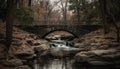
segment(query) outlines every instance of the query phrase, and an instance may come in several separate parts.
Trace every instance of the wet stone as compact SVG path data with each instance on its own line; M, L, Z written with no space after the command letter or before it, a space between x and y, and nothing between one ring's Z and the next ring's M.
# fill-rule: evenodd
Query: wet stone
M9 59L11 60L7 60L3 61L3 65L8 66L16 67L19 66L23 65L23 62L19 59Z
M33 69L27 65L23 65L25 66L20 66L13 68L16 69Z
M100 66L111 65L112 63L112 62L100 61L89 61L88 64L95 66Z
M33 49L29 48L24 48L24 49L16 52L15 54L18 58L23 59L32 59L33 58L35 54Z
M101 46L103 44L101 43L92 43L89 45L94 46Z

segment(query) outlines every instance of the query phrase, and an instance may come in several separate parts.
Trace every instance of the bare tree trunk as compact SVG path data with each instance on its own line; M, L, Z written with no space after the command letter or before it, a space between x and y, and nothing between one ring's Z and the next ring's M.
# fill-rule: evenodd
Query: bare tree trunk
M116 22L116 21L115 17L111 14L113 19L112 25L113 23L113 25L116 29L117 38L117 42L120 42L119 37L120 39L120 33L119 28L115 22Z
M117 26L115 17L114 16L111 12L111 10L109 6L113 4L109 1L107 0L99 0L100 5L101 9L102 16L103 20L103 22L105 33L108 33L109 31L109 26L108 28L109 25L107 23L107 18L109 14L111 18L112 17L113 20L112 25L116 28L117 32L116 31L117 37L117 42L119 42L120 40L119 41L120 35L119 31L120 33L119 28L118 26Z
M8 59L8 51L12 41L12 34L13 26L13 22L14 14L13 16L14 12L14 9L16 8L14 8L17 1L18 0L7 0L7 10L6 23L6 51L7 53L6 54Z
M120 36L120 32L119 28L116 23L116 19L114 15L112 13L110 8L109 7L111 4L112 6L112 2L108 0L107 0L108 6L108 8L107 11L110 16L110 19L111 17L113 21L112 24L115 28L116 30L117 38L117 42L119 42L120 40L119 41Z
M19 7L22 7L23 9L24 4L24 0L18 0L19 2Z
M77 10L76 8L77 14L77 20L79 25L80 19L80 2L76 1L78 2L77 5Z
M29 0L28 5L28 7L31 7L32 1L33 0Z
M108 33L109 31L109 27L107 23L107 14L109 13L107 13L106 0L99 0L101 10L102 20L104 28L104 34Z
M68 0L65 1L65 5L63 5L63 1L61 0L60 0L62 8L61 7L63 16L63 21L66 26L67 23L67 12Z
M68 2L67 4L68 0L66 0L65 4L64 13L64 21L66 25L67 23L67 6Z
M78 25L80 21L80 8L78 6L77 11L77 15Z

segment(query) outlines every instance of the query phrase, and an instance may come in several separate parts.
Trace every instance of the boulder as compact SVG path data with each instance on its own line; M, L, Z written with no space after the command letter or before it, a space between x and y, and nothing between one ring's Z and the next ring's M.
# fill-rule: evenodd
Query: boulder
M111 54L103 55L100 57L107 59L111 60L109 61L114 60L119 60L120 62L119 57L120 59L120 53L115 53L117 54Z
M76 54L76 59L80 59L81 58L85 59L93 57L94 58L96 56L101 56L102 58L102 55L115 53L117 51L115 49L112 49L108 50L98 50L88 51L80 52Z
M12 44L13 45L17 46L21 46L22 44L21 40L17 39L14 38Z
M101 43L91 43L91 46L101 46L103 44Z
M102 45L98 47L96 48L98 49L109 49L109 45Z
M43 45L35 46L34 49L35 53L36 53L38 58L42 56L46 56L50 53L48 52L50 48L50 45L48 44L41 44Z
M50 49L50 46L47 42L46 44L42 44L38 46L35 46L34 49L35 52L40 52Z
M90 46L91 45L91 41L89 40L85 40L85 42L83 42L85 46Z
M35 55L34 50L30 48L23 48L23 49L16 52L15 54L18 58L25 59L32 59Z
M90 60L94 60L95 58L95 54L89 51L88 52L86 51L82 51L84 52L80 52L75 55L75 60L78 62L86 62Z
M117 61L119 62L120 54L118 53L119 54L115 54L118 52L114 49L111 49L107 50L96 50L90 51L80 52L75 55L75 60L79 62L86 62L91 65L106 65L115 64L116 60ZM112 63L111 61L112 59Z
M39 38L37 36L33 34L29 34L29 37L35 39Z
M7 60L3 61L3 65L8 66L15 67L23 65L22 61L19 59L9 59L11 60Z
M80 40L84 41L84 39L76 38L71 42L76 43L78 43L82 41Z
M84 48L86 46L82 43L74 43L74 47L80 48Z
M102 61L90 61L87 63L93 66L101 66L110 65L114 64L112 62Z
M90 52L97 54L96 55L102 56L100 55L112 54L117 52L117 50L115 49L110 49L106 50L94 50Z
M33 40L31 39L32 40L29 39L25 41L32 46L33 46Z
M26 42L32 46L40 46L42 44L47 44L49 42L47 40L43 39L27 39Z
M37 57L46 57L50 55L50 50L46 50L46 51L41 52L43 53L39 53L38 52Z

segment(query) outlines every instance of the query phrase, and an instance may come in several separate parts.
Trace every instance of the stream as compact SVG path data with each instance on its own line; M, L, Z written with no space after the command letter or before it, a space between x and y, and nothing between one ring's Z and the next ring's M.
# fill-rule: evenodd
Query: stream
M51 59L43 61L46 63L42 64L44 63L38 63L34 64L34 69L116 69L116 68L109 66L85 66L81 63L74 63L74 60L72 59ZM37 62L36 60L35 62ZM81 64L82 64L82 65L81 66ZM118 69L118 68L117 67L117 69Z
M75 61L74 56L70 55L71 51L72 53L75 52L80 51L80 49L72 47L71 44L65 41L61 40L52 40L51 42L50 40L51 50L48 52L53 56L55 57L50 58L52 57L47 57L47 59L43 57L37 58L34 60L34 69L115 69L110 66L92 66L87 64L86 62L82 63ZM57 55L57 59L56 57Z
M41 63L37 63L37 61L35 59L36 64L34 66L35 69L76 69L78 68L75 68L74 61L73 59L48 59L50 60L45 60ZM44 63L43 64L43 62L44 62Z
M43 58L38 58L34 60L34 69L75 69L75 66L72 64L74 64L74 60L68 57L62 57L60 58L47 58L49 59ZM68 41L60 40L52 40L51 42L50 40L51 49L52 49L57 52L59 53L57 54L62 54L65 52L61 52L65 50L66 51L71 51L72 48L70 47L70 43L66 42Z

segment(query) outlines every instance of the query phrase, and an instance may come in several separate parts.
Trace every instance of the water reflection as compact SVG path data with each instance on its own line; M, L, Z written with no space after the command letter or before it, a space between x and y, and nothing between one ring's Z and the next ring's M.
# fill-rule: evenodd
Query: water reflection
M52 60L48 60L44 63L40 63L35 65L36 67L36 69L75 69L73 65L74 61L73 59L50 59Z
M116 68L108 66L93 66L85 65L82 63L74 63L76 62L72 59L51 59L47 60L40 60L40 63L39 61L38 63L39 60L35 61L36 62L37 62L35 65L34 64L34 69L118 69L120 68Z

